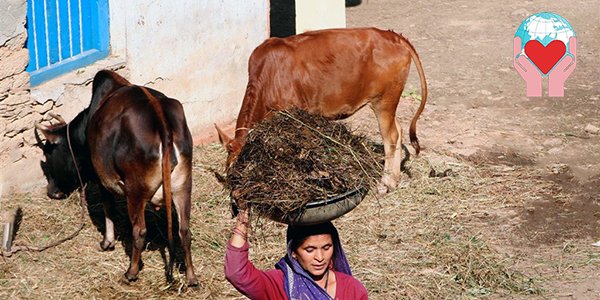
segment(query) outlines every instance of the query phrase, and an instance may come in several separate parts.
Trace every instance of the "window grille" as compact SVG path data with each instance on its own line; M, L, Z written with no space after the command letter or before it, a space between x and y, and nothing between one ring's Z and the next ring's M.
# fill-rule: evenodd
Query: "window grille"
M107 56L109 52L109 23L108 0L28 0L27 23L28 31L27 48L29 49L30 59L27 69L31 76L30 85L36 85L55 77L92 63Z

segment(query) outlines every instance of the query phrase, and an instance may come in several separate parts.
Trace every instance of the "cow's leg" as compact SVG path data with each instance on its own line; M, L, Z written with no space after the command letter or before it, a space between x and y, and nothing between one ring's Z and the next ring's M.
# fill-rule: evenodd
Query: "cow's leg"
M395 118L395 122L397 130L399 134L399 137L397 141L394 156L393 166L398 166L398 174L400 177L402 170L402 165L403 153L402 155L403 149L402 145L403 137L403 130L397 118Z
M133 281L137 280L139 271L140 270L141 254L144 246L146 234L147 233L146 228L144 212L145 202L143 197L127 197L128 208L128 212L131 224L132 224L132 251L129 268L125 274L126 279L129 281Z
M114 223L111 218L112 205L104 201L103 205L105 217L105 231L103 239L100 243L100 246L103 251L110 251L114 250L115 246L115 230Z
M399 133L395 116L396 110L401 92L402 91L389 91L378 101L372 102L372 107L378 121L380 131L384 145L385 160L383 174L380 182L377 188L379 193L383 194L396 188L400 177L401 147L401 141L399 138Z
M110 192L103 188L101 190L101 195L103 204L103 208L105 219L105 230L104 234L103 239L100 243L100 246L103 251L110 251L114 250L115 246L115 227L114 223L112 219L114 210L114 203L113 196Z
M191 176L184 176L185 180L181 188L173 192L173 200L177 213L179 228L179 234L185 254L186 278L188 286L198 286L198 280L195 274L194 267L192 262L191 247L191 233L189 229L189 225L191 208L191 189L192 187ZM191 170L191 166L190 164L187 175ZM183 163L178 166L185 167Z

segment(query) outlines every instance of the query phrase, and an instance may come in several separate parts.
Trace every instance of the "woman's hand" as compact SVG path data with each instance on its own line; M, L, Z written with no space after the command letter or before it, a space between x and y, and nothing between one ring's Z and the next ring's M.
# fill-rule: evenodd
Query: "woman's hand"
M248 235L248 225L249 223L248 218L248 214L247 210L240 210L237 216L237 222L235 226L232 231L232 236L230 240L231 245L237 248L241 248L246 242Z

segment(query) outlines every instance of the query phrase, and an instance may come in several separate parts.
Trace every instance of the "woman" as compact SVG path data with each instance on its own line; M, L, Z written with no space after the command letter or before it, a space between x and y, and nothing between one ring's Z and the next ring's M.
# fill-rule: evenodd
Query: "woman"
M225 275L228 281L240 292L251 299L340 299L368 299L367 292L365 288L359 281L352 277L349 265L342 249L337 231L331 222L309 226L289 226L287 232L287 254L276 265L275 269L264 271L256 269L248 258L249 245L247 241L248 217L246 211L241 211L238 216L238 220L228 244L225 259Z

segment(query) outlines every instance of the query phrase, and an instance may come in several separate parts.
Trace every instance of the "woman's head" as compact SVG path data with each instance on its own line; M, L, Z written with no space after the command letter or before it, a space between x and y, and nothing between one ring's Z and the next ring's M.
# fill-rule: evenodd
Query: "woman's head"
M322 276L326 272L330 265L334 255L335 246L339 244L339 239L336 230L331 222L307 226L288 226L287 237L290 248L292 257L297 260L304 270L316 277Z

